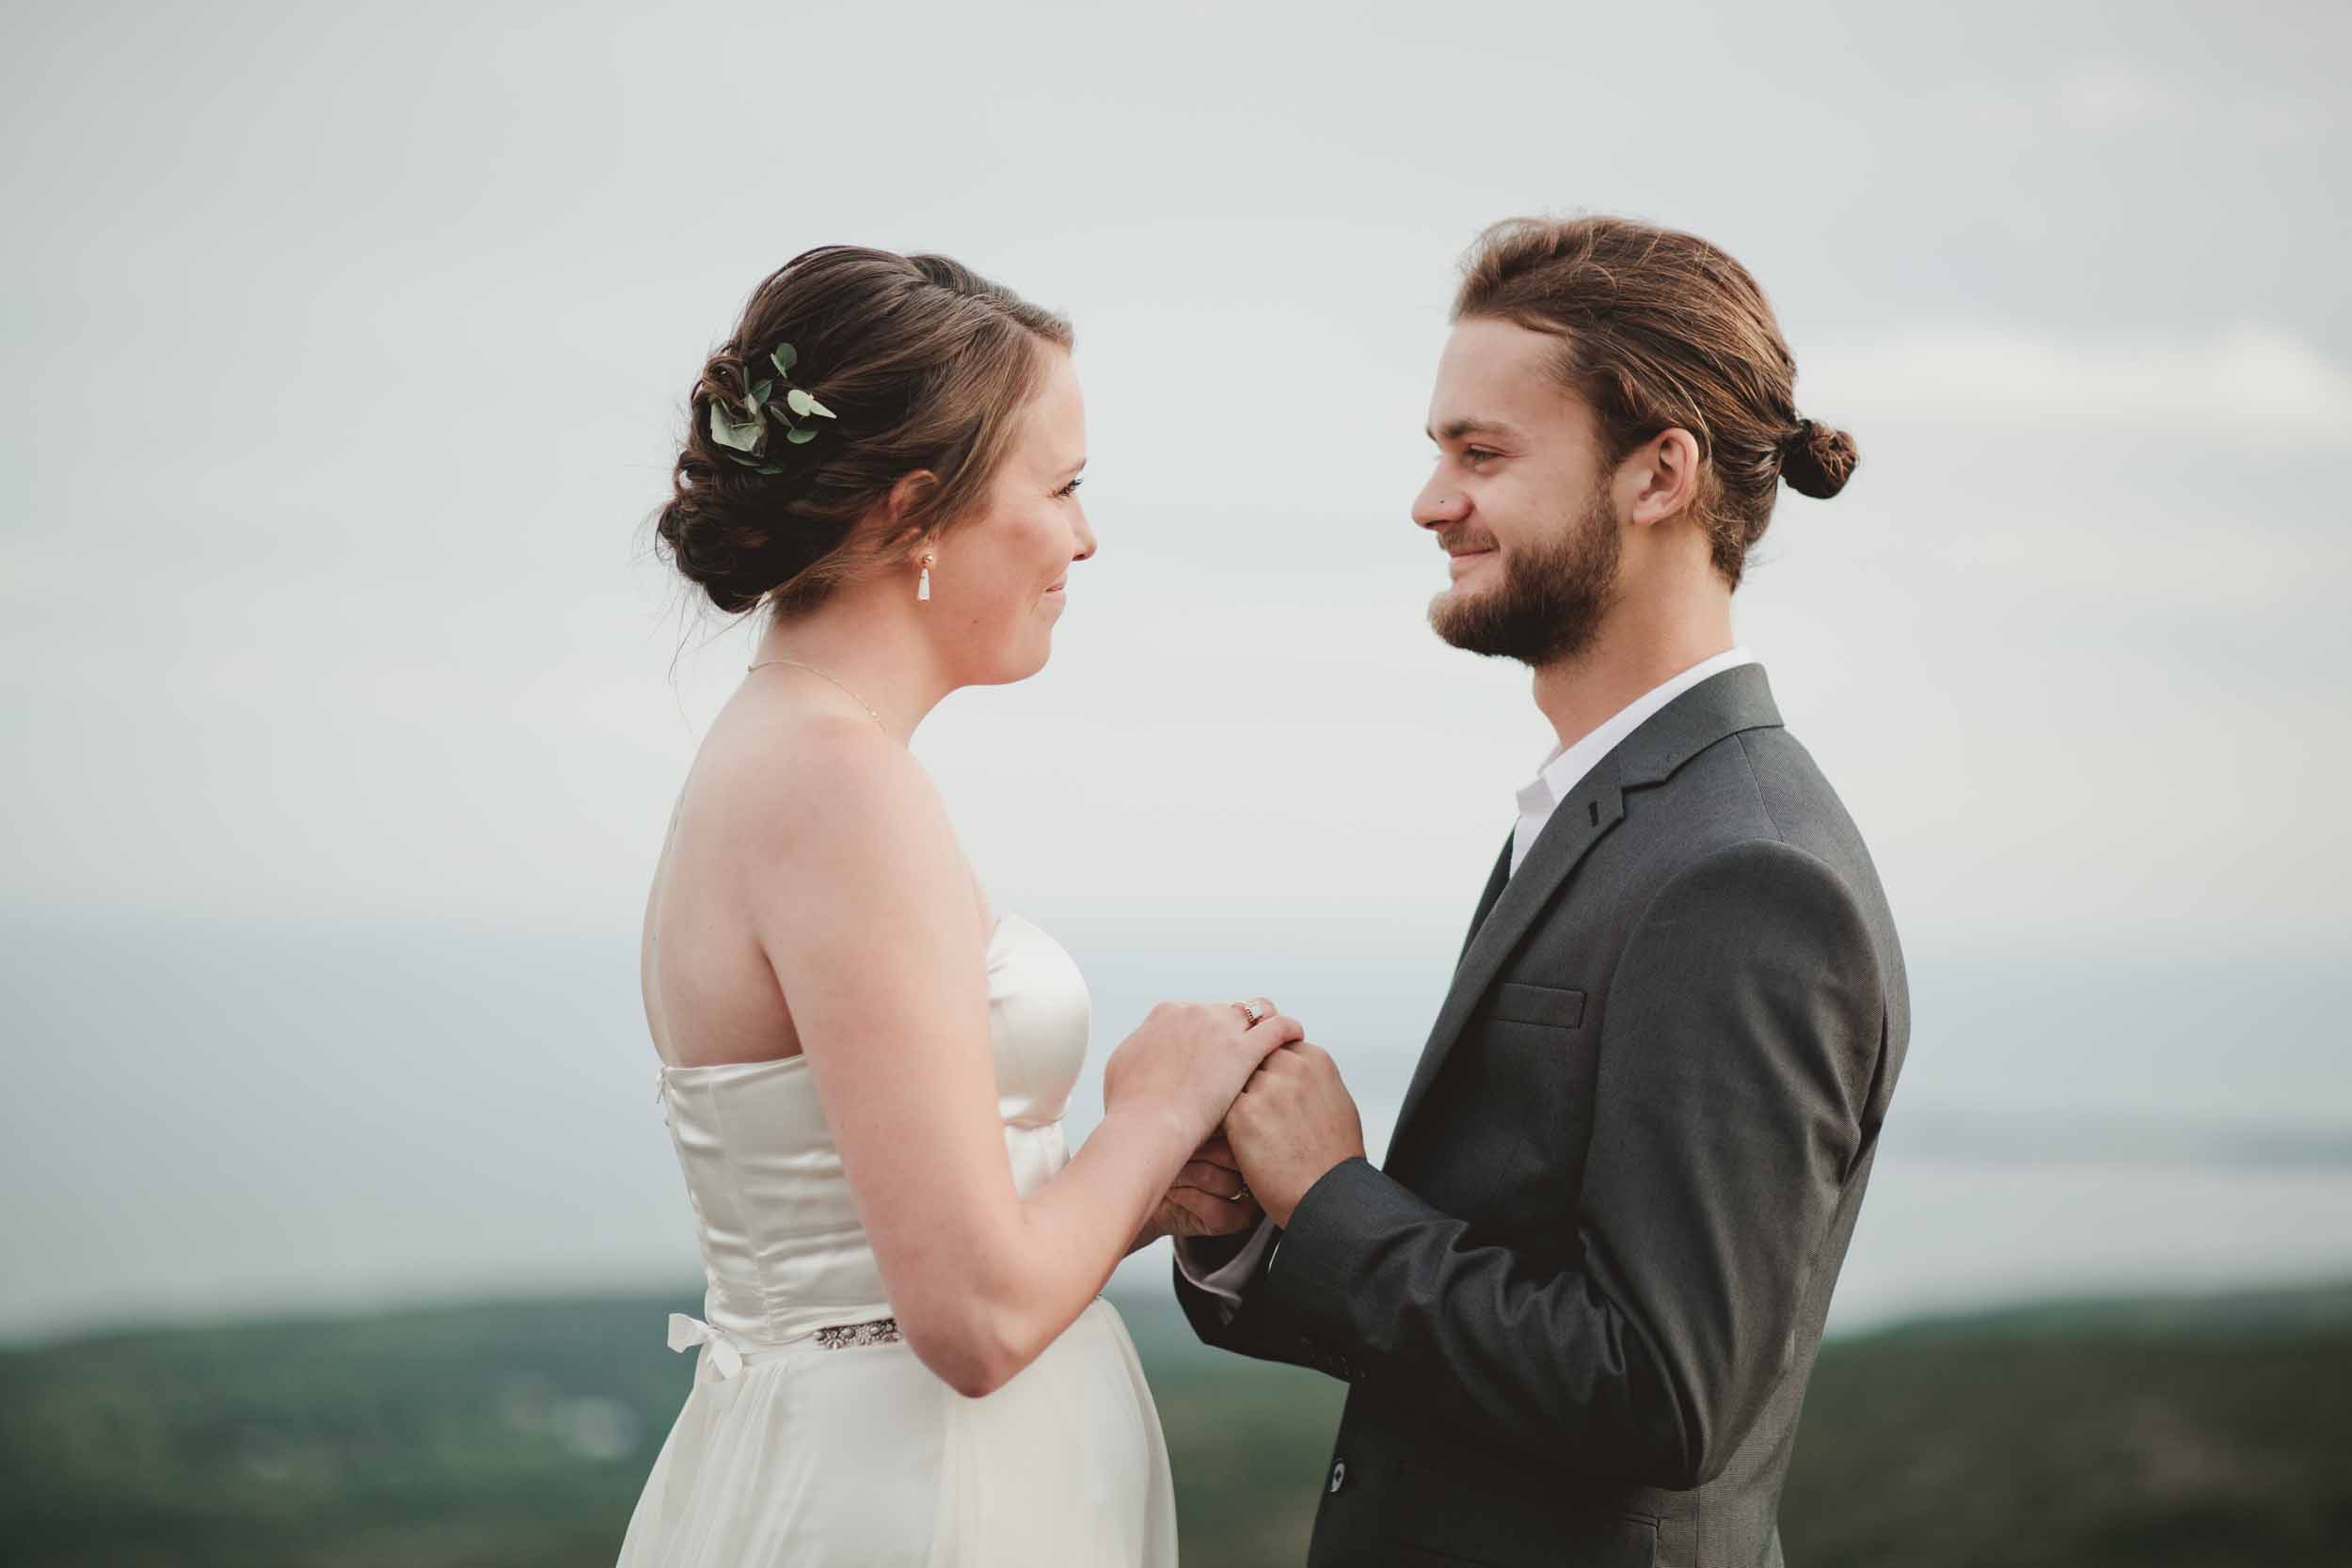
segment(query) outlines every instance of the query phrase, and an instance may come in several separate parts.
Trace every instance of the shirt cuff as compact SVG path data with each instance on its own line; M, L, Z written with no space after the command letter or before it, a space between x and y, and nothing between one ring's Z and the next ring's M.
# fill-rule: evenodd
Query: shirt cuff
M1239 1307L1244 1289L1263 1257L1270 1263L1272 1249L1279 1246L1279 1233L1270 1219L1263 1219L1239 1251L1222 1265L1204 1271L1191 1255L1190 1238L1177 1238L1173 1243L1177 1267L1184 1279L1195 1287L1219 1297L1231 1307Z

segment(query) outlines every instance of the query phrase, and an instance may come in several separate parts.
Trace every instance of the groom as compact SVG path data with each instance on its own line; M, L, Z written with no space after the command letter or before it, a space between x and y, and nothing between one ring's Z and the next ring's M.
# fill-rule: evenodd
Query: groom
M1311 1044L1276 1051L1229 1113L1226 1136L1267 1220L1247 1237L1180 1242L1176 1288L1195 1330L1213 1346L1318 1369L1351 1385L1313 1530L1310 1568L1396 1563L1779 1564L1776 1506L1830 1297L1857 1216L1909 1031L1903 962L1884 896L1860 835L1811 757L1783 725L1761 666L1733 642L1729 600L1782 483L1826 499L1854 467L1851 438L1795 416L1792 362L1760 289L1738 263L1702 240L1611 217L1497 225L1469 257L1428 416L1438 456L1413 516L1449 555L1452 584L1430 607L1435 629L1456 647L1524 661L1560 747L1527 785L1378 1169L1366 1161L1357 1110L1329 1054Z

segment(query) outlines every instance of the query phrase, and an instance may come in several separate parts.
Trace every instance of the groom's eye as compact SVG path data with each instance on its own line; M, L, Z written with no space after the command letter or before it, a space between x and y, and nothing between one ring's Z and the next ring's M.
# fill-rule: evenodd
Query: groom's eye
M1486 449L1473 447L1465 449L1464 455L1466 461L1475 463L1501 456L1499 452Z

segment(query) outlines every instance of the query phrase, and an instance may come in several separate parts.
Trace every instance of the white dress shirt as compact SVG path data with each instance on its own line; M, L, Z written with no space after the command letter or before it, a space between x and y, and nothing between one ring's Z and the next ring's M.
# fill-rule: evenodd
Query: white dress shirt
M1595 766L1635 730L1681 693L1724 671L1756 661L1744 647L1737 646L1691 667L1652 689L1571 745L1554 748L1535 778L1518 791L1519 815L1513 835L1510 868L1515 875L1559 803L1577 789Z
M1515 875L1560 802L1573 793L1595 766L1636 729L1683 692L1722 672L1757 661L1744 646L1736 646L1687 669L1643 694L1573 744L1554 749L1533 780L1518 791L1518 816L1512 839L1510 870ZM1222 1266L1204 1274L1195 1269L1183 1238L1174 1243L1178 1267L1187 1281L1238 1307L1241 1291L1270 1243L1279 1250L1272 1221L1263 1219L1240 1252Z

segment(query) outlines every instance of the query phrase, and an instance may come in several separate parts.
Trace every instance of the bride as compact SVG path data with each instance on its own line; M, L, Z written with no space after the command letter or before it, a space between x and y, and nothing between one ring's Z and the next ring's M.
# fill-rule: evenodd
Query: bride
M1267 1002L1158 1006L1108 1058L1100 1128L1072 1155L1060 1121L1089 1041L1089 998L1072 959L1042 929L993 907L963 861L939 797L906 746L918 722L954 689L1025 679L1044 665L1071 569L1096 547L1077 495L1086 440L1069 324L946 259L831 245L800 255L758 287L735 334L705 365L658 535L679 569L724 612L768 611L755 657L690 768L653 882L643 938L642 983L670 1128L692 1206L706 1271L706 1319L672 1318L671 1346L698 1351L694 1385L648 1477L619 1556L624 1568L750 1568L769 1564L1173 1564L1174 1506L1158 1419L1124 1324L1099 1293L1120 1258L1161 1235L1248 1230L1260 1216L1215 1130L1261 1059L1303 1033Z

